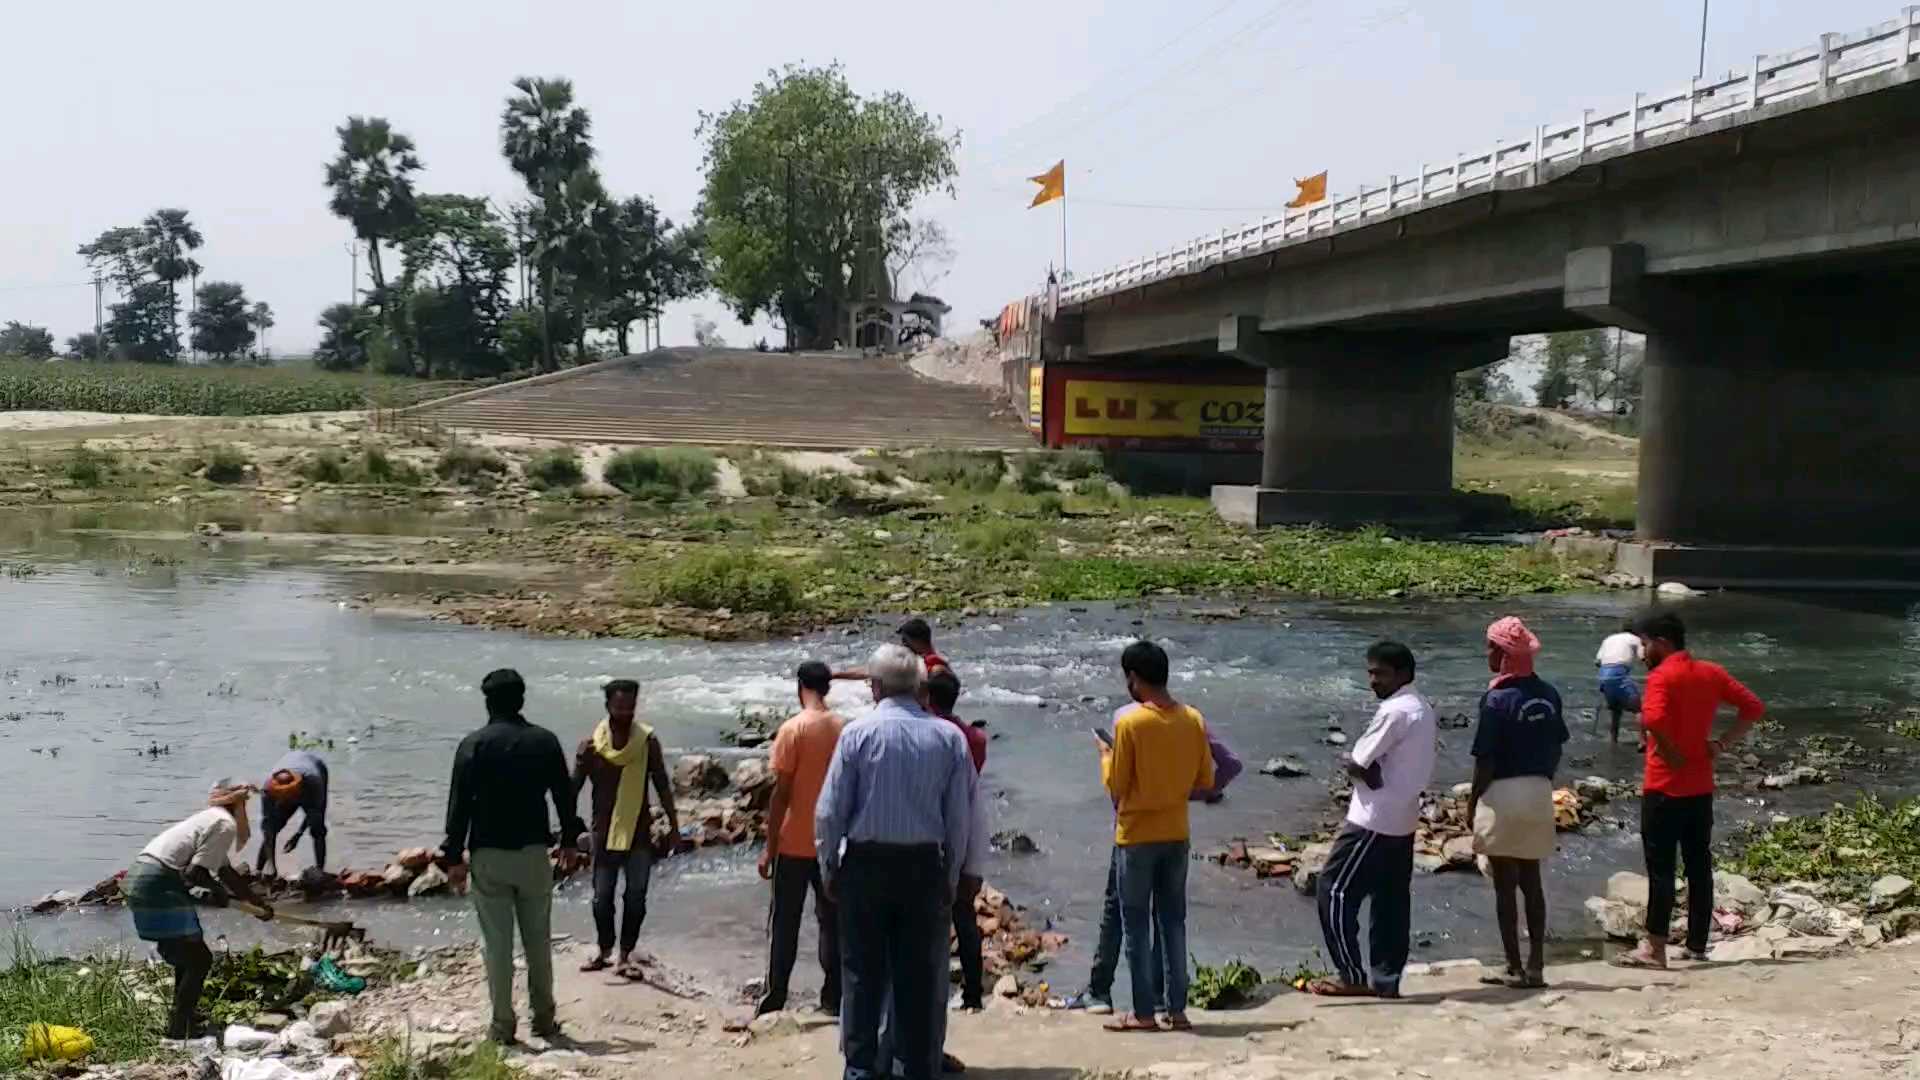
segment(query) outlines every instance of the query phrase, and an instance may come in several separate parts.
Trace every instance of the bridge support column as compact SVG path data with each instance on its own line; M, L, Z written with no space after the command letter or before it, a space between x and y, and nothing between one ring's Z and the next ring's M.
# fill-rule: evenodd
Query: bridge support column
M1644 374L1637 523L1641 538L1695 543L1920 546L1920 324L1914 323L1913 287L1815 281L1791 284L1725 282L1699 291L1688 318L1659 325L1648 339Z
M1251 317L1231 317L1221 324L1220 351L1267 369L1260 486L1218 485L1212 493L1216 510L1229 520L1249 525L1389 523L1399 525L1451 525L1461 519L1464 501L1452 490L1453 376L1456 371L1497 360L1506 354L1505 338L1447 339L1397 334L1285 336L1262 335Z

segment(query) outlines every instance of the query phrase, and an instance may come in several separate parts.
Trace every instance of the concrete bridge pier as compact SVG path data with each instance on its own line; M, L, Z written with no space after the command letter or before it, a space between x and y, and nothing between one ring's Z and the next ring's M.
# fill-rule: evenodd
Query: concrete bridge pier
M1501 359L1507 352L1506 338L1485 335L1462 337L1384 333L1265 334L1251 316L1230 316L1220 321L1219 352L1266 369L1266 381L1260 485L1215 485L1214 507L1227 520L1254 526L1315 523L1348 524L1391 521L1401 525L1450 525L1459 520L1465 504L1452 487L1453 381L1455 372Z

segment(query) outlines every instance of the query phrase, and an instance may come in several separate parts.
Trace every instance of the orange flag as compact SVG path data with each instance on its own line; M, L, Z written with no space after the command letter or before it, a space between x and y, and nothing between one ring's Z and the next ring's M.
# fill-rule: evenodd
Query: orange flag
M1323 172L1304 179L1295 179L1298 193L1294 199L1285 205L1290 208L1301 208L1326 199L1328 171Z
M1037 207L1056 200L1064 199L1066 192L1064 160L1061 160L1043 174L1029 178L1031 182L1040 185L1040 189L1030 204L1030 208Z

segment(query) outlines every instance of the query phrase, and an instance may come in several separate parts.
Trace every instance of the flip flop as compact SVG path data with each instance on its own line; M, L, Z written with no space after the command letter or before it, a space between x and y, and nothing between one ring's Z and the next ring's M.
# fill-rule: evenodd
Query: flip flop
M1157 1023L1128 1014L1103 1024L1103 1030L1118 1033L1156 1033L1162 1030Z
M1623 969L1664 971L1669 969L1665 962L1658 962L1636 951L1619 953L1608 960L1609 965Z
M1697 952L1690 949L1684 949L1679 953L1679 958L1684 961L1700 963L1705 963L1710 962L1710 956L1708 952L1703 951Z
M1194 1030L1194 1026L1188 1018L1183 1015L1175 1016L1170 1015L1165 1023L1168 1030L1180 1032L1190 1032Z
M1371 987L1350 985L1336 980L1323 978L1314 980L1307 984L1305 992L1317 996L1340 997L1373 997L1378 995Z
M1544 989L1548 985L1544 978L1543 973L1522 973L1507 977L1506 984L1509 988L1525 990L1530 989Z
M1507 987L1512 985L1510 980L1524 977L1524 973L1514 969L1508 969L1502 972L1486 974L1479 977L1478 982L1483 985Z
M604 970L610 966L610 961L605 957L595 957L588 962L582 965L579 970L583 972L595 972Z

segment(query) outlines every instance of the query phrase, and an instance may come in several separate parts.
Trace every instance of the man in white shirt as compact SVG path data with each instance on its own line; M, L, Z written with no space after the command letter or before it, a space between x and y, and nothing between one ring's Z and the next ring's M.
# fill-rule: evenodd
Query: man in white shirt
M1611 739L1618 742L1623 713L1640 711L1640 691L1632 676L1633 667L1643 658L1643 644L1638 636L1624 628L1604 639L1596 655L1599 689L1611 715Z
M1415 659L1409 648L1397 642L1381 641L1365 653L1369 683L1381 704L1344 766L1356 778L1349 809L1317 884L1318 909L1326 943L1338 975L1309 983L1308 990L1318 995L1398 997L1400 980L1408 956L1413 845L1421 795L1431 779L1436 757L1437 725L1434 710L1414 689ZM1358 940L1359 907L1371 899L1369 945L1363 959Z

